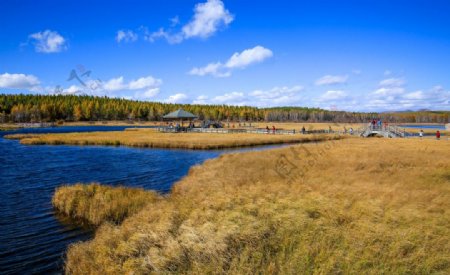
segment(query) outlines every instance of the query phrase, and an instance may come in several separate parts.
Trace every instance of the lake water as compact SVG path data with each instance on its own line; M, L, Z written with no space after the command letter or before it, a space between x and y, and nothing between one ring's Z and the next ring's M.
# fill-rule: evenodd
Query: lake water
M224 152L231 152L232 150L201 151L158 149L143 149L122 147L78 146L30 146L22 145L16 140L3 139L4 134L19 133L80 132L122 130L128 127L94 126L84 126L82 127L67 127L24 129L11 132L0 132L0 274L62 273L64 253L70 243L91 238L92 231L80 228L56 217L51 204L51 198L56 187L65 184L97 182L113 185L122 185L140 187L166 192L170 190L172 184L186 175L190 167L201 163L207 159L216 157Z
M400 127L404 128L419 129L429 129L442 130L446 130L445 125L425 125L416 124L412 125L401 125Z

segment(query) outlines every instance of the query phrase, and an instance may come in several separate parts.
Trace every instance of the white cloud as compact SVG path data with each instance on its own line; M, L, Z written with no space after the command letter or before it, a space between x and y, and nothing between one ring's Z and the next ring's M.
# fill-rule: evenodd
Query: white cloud
M171 27L173 27L177 26L180 22L179 17L177 16L174 17L169 19L171 23Z
M220 0L208 0L204 3L198 3L194 8L194 14L191 20L178 31L174 31L172 28L180 24L178 16L171 18L171 28L168 30L161 28L156 32L150 33L146 30L144 36L146 40L153 42L160 38L164 38L171 44L179 43L186 39L195 38L197 37L205 39L211 36L221 29L229 25L234 19L233 15L225 8L224 3Z
M265 48L261 46L257 46L251 49L247 49L239 53L237 52L232 55L224 65L220 62L210 63L203 67L195 67L188 73L191 75L203 76L207 75L211 75L215 77L226 77L231 76L231 71L238 68L242 69L250 65L262 62L268 58L273 57L273 52L269 49Z
M208 101L209 97L205 95L201 95L197 97L193 102L193 104L208 104Z
M249 65L252 64L261 62L268 58L272 57L273 56L273 52L269 49L259 46L253 47L255 48L245 50L240 53L237 52L232 55L225 65L228 68L244 68Z
M224 71L224 67L222 63L218 62L216 63L211 63L203 67L198 67L200 68L195 67L188 73L191 75L195 75L200 76L211 75L215 77L227 77L231 76L231 72L229 71Z
M103 83L103 84L102 88L108 91L115 91L125 89L127 88L124 82L124 79L121 75L120 77L114 78L111 79Z
M244 93L240 92L233 92L229 93L225 93L225 94L214 97L211 101L215 104L225 104L240 105L244 105L245 103L245 98L246 100Z
M159 93L160 92L160 88L159 87L155 87L153 88L149 88L146 90L136 92L134 96L135 99L148 99L156 97Z
M265 107L282 106L293 105L300 102L301 96L300 92L303 91L303 86L297 86L289 87L283 86L285 87L275 87L269 90L255 90L249 94L251 98L250 102L255 102L258 106Z
M133 42L137 40L138 39L138 35L132 31L130 30L120 30L117 32L116 39L116 40L118 43L123 42Z
M170 95L166 100L165 98L164 102L171 103L186 103L186 101L188 98L189 97L185 94L181 93L177 93L173 95Z
M214 96L215 97L209 97L205 95L198 96L192 103L195 104L219 104L236 105L240 106L245 105L249 105L261 107L288 106L293 106L300 103L301 98L301 92L303 91L303 87L299 86L288 87L284 86L282 87L276 87L266 90L255 90L249 93L237 92L232 92Z
M164 38L171 44L175 44L179 43L183 40L183 36L179 33L175 34L171 34L168 32L163 29L165 28L160 28L159 30L150 34L146 33L145 38L147 40L151 42L153 42L158 39L160 38Z
M37 87L40 83L39 79L35 76L33 75L17 74L13 74L5 73L0 75L0 88L19 89L29 89Z
M402 87L383 87L376 90L372 93L372 95L379 96L390 96L403 94L405 91L406 90Z
M406 83L404 79L400 78L387 78L389 79L385 79L381 81L380 80L379 86L382 87L398 87L402 86Z
M185 38L197 37L206 38L210 36L216 32L221 26L226 26L232 22L234 18L229 11L225 9L223 1L217 0L209 0L205 3L200 3L195 6L194 11L194 15L191 21L182 28L182 32Z
M157 87L161 85L162 83L162 81L151 76L146 76L148 77L142 77L136 80L131 81L128 86L130 90L131 89L133 90L138 89L144 89L153 87Z
M320 78L315 81L315 85L319 86L328 85L341 84L346 83L348 79L348 75L326 75Z
M248 104L247 103L247 97L244 93L240 92L232 92L230 93L226 93L222 95L218 95L210 98L210 97L203 95L197 97L193 102L193 104L214 104L223 105L221 104L230 105L236 105L240 106Z
M334 101L341 100L347 97L347 93L343 91L335 90L331 90L326 92L319 97L319 101Z
M47 30L35 33L28 36L33 42L35 46L35 50L38 52L47 53L54 53L59 52L66 49L67 47L65 38L55 31Z
M62 94L71 94L69 95L79 94L84 92L84 89L81 87L74 85L70 86L69 88L63 89Z
M162 80L155 78L151 76L142 77L138 79L129 81L131 82L126 83L123 76L118 77L110 79L110 80L103 82L102 89L108 91L131 90L135 90L154 89L158 87L162 84Z
M423 91L418 91L410 93L409 93L405 95L404 96L405 99L412 100L420 100L425 99L425 95Z

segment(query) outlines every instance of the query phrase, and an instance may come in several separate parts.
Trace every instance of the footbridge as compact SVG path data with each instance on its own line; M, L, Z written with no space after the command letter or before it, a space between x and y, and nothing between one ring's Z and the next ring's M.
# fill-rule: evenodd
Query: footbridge
M360 136L365 137L373 136L378 135L389 138L398 138L396 137L402 138L406 137L408 134L404 129L397 126L389 126L381 125L381 126L369 124L360 129Z

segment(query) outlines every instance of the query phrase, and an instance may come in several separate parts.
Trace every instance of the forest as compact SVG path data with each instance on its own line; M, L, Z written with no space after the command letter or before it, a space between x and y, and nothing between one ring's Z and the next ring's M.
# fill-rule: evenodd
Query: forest
M317 108L293 107L260 108L248 106L212 105L184 104L178 104L131 100L116 98L68 95L41 95L19 94L0 94L0 123L7 123L78 121L108 121L117 120L140 121L162 121L163 115L180 108L195 114L202 120L231 121L258 121L323 122L344 122L353 123L366 122L374 118L380 118L384 120L399 123L449 123L450 111L432 111L368 113L360 112L332 111Z

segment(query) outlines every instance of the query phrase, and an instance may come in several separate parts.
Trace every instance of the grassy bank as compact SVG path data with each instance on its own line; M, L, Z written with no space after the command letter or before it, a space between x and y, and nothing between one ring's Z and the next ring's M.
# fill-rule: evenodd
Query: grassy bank
M149 191L145 191L140 188L113 187L100 185L95 183L90 185L78 184L68 186L64 186L57 188L52 200L52 204L57 211L72 218L87 222L93 225L99 225L104 222L121 223L127 217L139 211L148 203L154 203L160 198L155 192Z
M78 133L50 134L36 135L37 134L25 135L21 134L4 136L5 138L16 139L20 139L21 144L34 145L41 145L45 144L54 145L60 145L64 144L71 145L102 145L123 146L138 147L161 148L205 149L215 149L277 144L290 143L297 143L335 139L340 137L332 135L283 135L261 134L226 134L204 133L161 133L151 129L132 129L132 131L102 132Z
M4 123L0 123L0 131L5 131L14 130L20 128L17 125L13 124Z
M72 245L67 253L66 272L76 274L132 273L137 274L161 273L218 274L342 274L449 274L450 267L450 143L446 141L399 139L347 139L336 141L298 145L272 150L224 155L191 169L189 175L175 185L169 197L149 203L140 211L117 226L106 224L99 228L93 240Z

